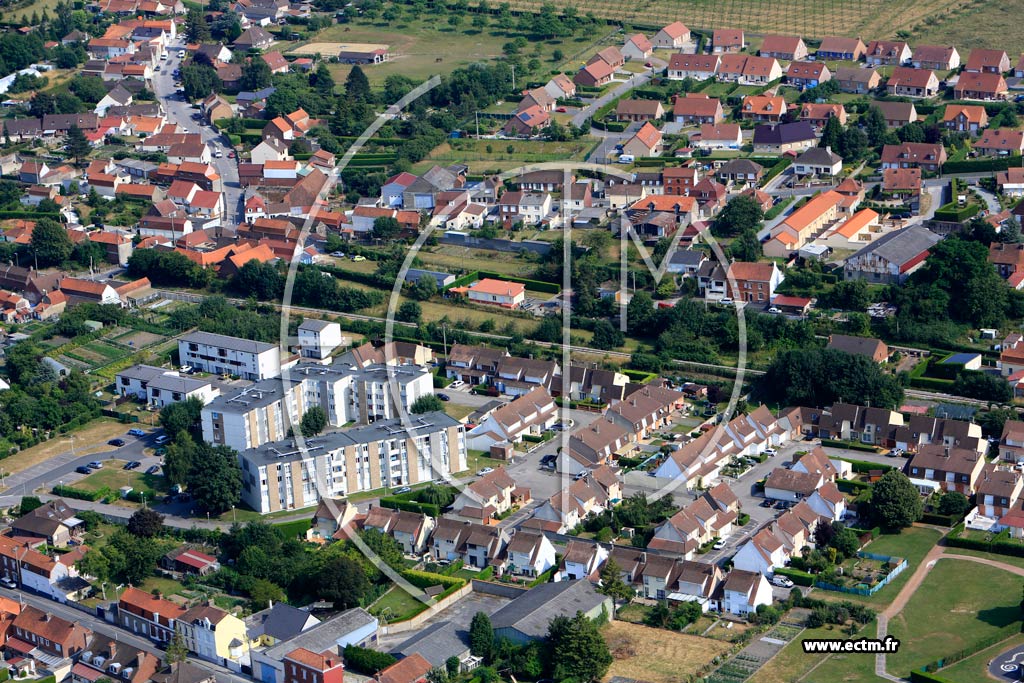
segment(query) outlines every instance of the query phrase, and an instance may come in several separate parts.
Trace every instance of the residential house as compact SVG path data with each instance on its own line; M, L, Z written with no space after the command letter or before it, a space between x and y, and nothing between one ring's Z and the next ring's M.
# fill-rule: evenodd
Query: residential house
M766 255L783 257L800 248L829 225L837 220L839 215L839 207L842 197L839 193L830 190L814 197L771 229L769 238L764 247Z
M601 544L578 540L570 540L566 546L563 554L559 571L556 575L556 581L572 581L586 579L593 581L597 580L599 570L610 554Z
M771 34L764 36L759 52L760 56L775 58L788 61L795 61L804 60L808 54L807 48L801 37Z
M838 175L842 168L843 162L842 157L832 151L831 147L811 147L798 156L793 164L794 172L797 176L807 176L807 175L832 177Z
M831 118L836 118L840 125L846 126L847 120L847 113L843 104L817 103L804 103L801 107L798 119L806 121L819 130L823 129L827 123Z
M691 42L691 31L681 22L676 21L662 28L652 37L651 42L656 49L667 49L678 50L684 47Z
M1024 131L1004 128L983 130L982 136L974 143L973 149L979 154L985 156L999 156L1020 155L1024 150Z
M716 175L721 182L727 184L733 183L750 184L756 186L763 176L764 168L759 164L748 159L731 159L717 169Z
M524 436L529 435L537 436L550 428L557 420L557 406L545 387L537 386L494 411L467 433L467 443L470 448L481 450L487 450L496 443L506 442L515 444L521 442ZM540 368L537 375L546 374L546 368Z
M941 143L917 143L905 142L897 145L884 145L881 156L882 168L919 168L923 171L938 172L946 161L946 151Z
M720 57L716 54L709 55L703 54L677 53L670 56L669 63L666 74L667 78L674 80L683 80L687 78L698 80L705 80L714 76L718 71L720 64Z
M66 547L73 541L78 541L85 530L83 522L75 516L75 510L68 506L64 500L58 498L50 501L11 522L10 527L14 536L44 539L49 546L60 548Z
M503 467L498 467L470 484L456 499L452 504L452 509L458 516L478 520L486 524L492 517L509 512L516 504L529 497L528 489L519 489L516 484Z
M430 662L418 653L413 653L380 671L373 680L377 683L426 683L428 675L433 668Z
M722 585L722 597L721 601L722 611L739 616L745 616L755 612L760 605L771 605L773 599L771 586L763 574L735 568L730 570Z
M985 72L977 73L962 72L954 88L954 97L958 99L981 100L996 100L1005 99L1009 91L1006 81L1000 73Z
M834 60L859 61L866 52L866 46L859 38L839 37L831 36L823 38L815 54L818 60Z
M839 67L833 79L838 82L840 91L845 93L866 94L875 90L881 84L881 77L876 68Z
M186 648L200 658L230 668L240 669L243 655L248 656L248 641L246 625L241 619L211 604L207 603L194 606L181 613L175 621L176 632L180 635Z
M717 124L701 124L698 140L691 138L691 142L694 146L709 150L720 149L739 149L742 145L742 131L739 124L721 123Z
M285 674L284 683L344 683L344 670L342 658L332 649L317 653L305 648L299 647L284 656L284 666Z
M750 120L772 122L780 122L787 111L786 103L783 97L770 95L749 95L744 97L741 107L741 118Z
M530 577L537 577L556 565L556 554L555 547L544 534L524 530L514 533L506 549L508 555L506 571L514 575Z
M919 119L916 108L913 102L887 101L876 101L871 105L878 108L886 122L887 128L899 128Z
M367 512L363 525L363 529L374 529L395 539L406 555L419 556L423 554L426 549L430 534L435 524L435 520L421 513L396 510L375 506Z
M600 514L610 504L607 494L600 486L585 479L578 479L534 509L533 515L522 527L558 533L563 533L579 524L590 513Z
M132 632L158 642L170 642L176 630L176 620L186 611L174 603L129 585L121 595L117 604L117 621L118 625Z
M1018 463L1024 462L1024 422L1017 420L1007 420L1004 424L1002 432L998 443L999 451L999 457L1009 462Z
M1019 506L1019 498L1024 484L1024 480L1019 473L1012 469L992 463L988 463L983 466L982 471L976 483L976 505L978 512L986 517L998 519L1006 515Z
M642 126L640 130L623 144L622 149L622 154L630 154L636 157L654 157L659 156L662 152L662 132L648 121Z
M254 49L263 50L269 47L273 44L273 36L259 26L251 26L235 39L233 44L236 49L250 50Z
M576 86L572 79L563 74L557 74L544 86L549 95L556 99L569 98L575 97L576 93Z
M431 536L431 552L436 559L462 559L465 565L481 569L490 565L502 565L510 538L506 530L491 526L440 518Z
M946 129L958 132L964 132L977 137L988 124L988 116L984 107L980 105L959 105L951 104L946 107L943 117L943 125Z
M1008 54L1002 50L976 48L971 51L963 71L966 73L984 73L1001 74L1005 73L1011 69L1011 65Z
M617 47L609 46L598 51L587 63L590 64L599 61L603 61L614 69L618 69L624 65L625 60L621 52Z
M579 427L572 431L569 437L568 447L559 453L556 466L559 472L575 476L609 462L632 442L630 429L610 417L601 417L589 425Z
M908 44L902 41L873 40L868 44L865 54L865 59L868 65L875 66L901 66L911 62L913 54Z
M695 602L701 606L702 611L707 611L714 608L718 603L718 597L721 592L721 586L724 576L722 571L716 564L687 560L677 560L675 572L675 584L666 597L671 600Z
M71 683L92 683L103 678L110 680L122 680L128 683L147 683L155 678L161 662L158 656L102 633L94 633L87 650L83 650L71 670Z
M881 190L884 196L916 203L921 193L922 185L921 170L917 168L888 168L883 170L883 179Z
M946 492L955 491L969 496L975 493L976 484L986 463L984 455L973 449L950 446L942 444L927 444L920 447L916 453L912 454L904 467L904 471L914 484L930 492L931 486L926 483L931 482Z
M827 348L855 355L865 356L876 363L883 363L887 361L889 356L889 348L885 343L877 339L837 334L833 334L829 336Z
M713 32L712 41L712 51L717 54L721 53L740 52L747 46L743 30L729 29L718 29Z
M929 69L939 71L951 71L956 69L960 66L961 60L959 53L954 46L919 45L913 49L912 65L918 69Z
M547 193L537 193L517 191L503 193L498 202L498 214L502 225L508 228L515 224L520 223L525 226L536 225L549 216L551 212L551 195Z
M19 613L7 624L5 648L8 652L8 661L20 657L26 657L35 660L40 668L47 667L48 669L64 673L70 668L66 662L86 649L94 632L77 621L69 621L28 604L22 606Z
M627 38L621 50L622 56L628 60L646 60L653 52L653 43L642 34L638 33Z
M606 62L602 60L597 61L586 65L577 72L573 79L574 83L579 86L590 87L599 87L609 83L616 70Z
M813 126L804 120L791 123L782 123L774 125L764 125L758 126L754 129L753 142L755 153L781 155L790 152L800 152L816 145L817 139Z
M996 173L996 183L999 190L1003 195L1011 197L1019 197L1024 196L1024 168L1016 167L1015 167Z
M638 122L657 120L661 120L665 113L660 101L643 99L622 99L617 103L615 114L617 121Z
M806 499L807 503L815 513L832 521L841 521L845 517L847 510L847 499L834 482L828 482L817 489Z
M786 76L787 83L796 87L802 90L816 86L831 80L831 73L824 62L810 62L794 61L787 67Z
M891 95L926 98L937 96L939 87L939 81L934 71L927 69L920 69L904 67L895 67L886 84L887 92Z

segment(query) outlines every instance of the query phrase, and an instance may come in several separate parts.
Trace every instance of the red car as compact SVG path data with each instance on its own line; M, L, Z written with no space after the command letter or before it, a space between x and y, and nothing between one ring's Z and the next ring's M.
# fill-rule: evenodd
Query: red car
M648 68L652 68L653 67L653 63L649 61L647 62L646 62L644 66Z
M232 159L235 158L236 155L234 151L229 151L227 155L227 157Z
M568 110L564 107L560 107L556 109L557 112L562 113L566 113L567 111Z

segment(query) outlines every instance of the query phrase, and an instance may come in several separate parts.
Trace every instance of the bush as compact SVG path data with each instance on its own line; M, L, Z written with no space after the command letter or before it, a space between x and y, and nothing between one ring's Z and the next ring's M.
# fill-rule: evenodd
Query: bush
M851 480L837 479L836 482L836 486L841 492L853 494L858 494L871 488L871 484L864 482Z
M856 442L848 442L839 440L827 439L822 439L820 443L824 446L839 448L846 448L852 450L856 450L868 452L877 452L877 448L875 446Z
M815 578L812 574L796 569L782 567L774 569L774 573L791 579L795 585L809 587L814 585Z
M435 518L439 517L441 512L439 506L405 499L395 496L380 498L379 505L386 508L418 513L422 513Z
M845 458L837 458L836 459L849 463L854 473L861 474L866 474L873 470L880 470L884 471L889 469L893 469L893 466L876 463Z
M102 489L95 491L89 491L68 486L62 486L58 485L53 487L52 491L54 495L69 498L94 502L109 495L110 491Z
M924 512L920 521L925 524L931 524L939 526L950 527L954 525L959 518L958 516Z
M374 650L353 645L347 645L344 649L343 654L346 666L353 671L369 676L374 676L380 671L397 662L396 658L392 655Z

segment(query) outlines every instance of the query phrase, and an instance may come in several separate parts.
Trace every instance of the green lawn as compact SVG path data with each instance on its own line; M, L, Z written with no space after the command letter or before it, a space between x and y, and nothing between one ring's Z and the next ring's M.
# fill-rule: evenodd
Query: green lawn
M844 683L881 683L882 679L877 678L874 673L875 658L874 654L855 653L831 655L811 673L800 680L804 683L836 683L840 681ZM872 623L865 627L856 637L861 638L874 638L877 633L876 623ZM830 637L835 638L844 638L840 631L833 631ZM815 659L826 655L805 655L810 659ZM795 677L783 679L786 683L798 679ZM760 683L762 679L756 674L753 679ZM798 638L794 643L800 642Z
M497 468L506 464L504 460L489 457L484 451L480 451L469 449L467 451L467 471L455 476L471 476L481 469L485 467Z
M997 655L1010 648L1024 645L1024 634L1018 634L998 644L981 651L970 657L938 671L937 675L952 683L974 683L978 681L985 680L988 662Z
M902 641L899 653L890 654L887 661L889 672L895 675L907 675L912 669L921 667L997 634L1006 627L1020 622L1019 604L1021 579L1017 576L993 567L962 561L944 559L936 564L900 614L890 620L889 633Z
M108 488L116 491L125 486L130 486L136 491L147 491L154 495L161 494L168 489L166 479L161 475L147 474L138 470L122 470L122 461L105 461L105 468L94 472L80 480L74 487L89 491L97 491L104 488Z
M398 586L394 586L370 606L369 610L372 614L383 617L389 621L409 617L425 608L425 604L418 600Z
M838 627L829 625L825 627L804 630L801 635L789 643L769 662L757 672L755 678L758 683L788 683L807 673L814 665L819 663L824 655L809 655L804 653L801 642L806 639L831 639L844 637Z
M900 534L882 535L867 545L864 550L872 553L906 558L909 566L895 579L872 596L862 596L824 591L815 591L815 596L819 598L865 602L878 609L891 602L910 578L919 565L922 559L941 537L941 533L933 529L921 527L916 527L903 530Z

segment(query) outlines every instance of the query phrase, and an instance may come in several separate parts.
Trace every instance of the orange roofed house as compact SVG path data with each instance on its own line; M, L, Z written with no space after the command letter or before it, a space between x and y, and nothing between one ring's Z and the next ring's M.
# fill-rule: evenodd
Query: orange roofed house
M775 291L784 280L784 276L777 266L775 262L734 262L729 265L727 282L732 298L738 301L746 301L769 302L775 295Z
M786 257L791 253L798 250L815 236L820 233L831 223L839 218L839 206L843 197L838 193L831 190L813 198L772 229L770 238L764 243L764 255L772 257Z
M984 107L980 105L951 105L946 106L943 118L943 125L949 130L968 133L977 136L988 124L988 116Z
M174 635L176 621L186 610L169 601L131 586L130 586L121 594L116 611L118 625L132 632L159 642L169 642Z
M484 304L496 305L508 308L519 308L525 300L525 286L520 283L510 282L489 278L485 278L466 288L452 288L455 292L460 293L464 292L470 302Z
M284 683L344 683L344 671L341 657L329 650L318 654L305 648L300 647L286 654L284 658Z

